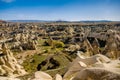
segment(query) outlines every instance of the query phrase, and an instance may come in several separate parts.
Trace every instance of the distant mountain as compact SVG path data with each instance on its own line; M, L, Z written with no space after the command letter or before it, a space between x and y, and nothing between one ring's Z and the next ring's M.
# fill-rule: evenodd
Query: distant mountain
M103 22L113 22L109 20L92 20L94 21L90 20L85 20L87 21L75 21L78 22L90 23Z
M105 20L101 20L89 21L90 20L82 21L70 21L58 20L54 21L56 20L6 20L9 22L80 22L89 23L102 22L111 22L113 21Z
M39 20L6 20L9 22L49 22L51 21Z
M57 21L53 20L6 20L9 22L70 22L68 21L56 20Z

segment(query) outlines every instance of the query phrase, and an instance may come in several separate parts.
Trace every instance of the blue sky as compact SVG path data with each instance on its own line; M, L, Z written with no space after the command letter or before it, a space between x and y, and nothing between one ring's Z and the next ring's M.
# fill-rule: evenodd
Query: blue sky
M5 20L17 20L15 19L24 20L24 19L27 20L68 20L72 21L89 20L109 20L120 21L120 0L0 0L0 19Z

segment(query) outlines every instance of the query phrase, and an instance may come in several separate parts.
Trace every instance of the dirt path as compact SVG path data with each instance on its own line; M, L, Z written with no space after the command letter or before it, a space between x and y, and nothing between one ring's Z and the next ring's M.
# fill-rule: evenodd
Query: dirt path
M21 64L25 59L26 61L26 58L31 56L40 52L39 48L38 50L30 50L24 51L20 53L15 56L18 60L18 62Z

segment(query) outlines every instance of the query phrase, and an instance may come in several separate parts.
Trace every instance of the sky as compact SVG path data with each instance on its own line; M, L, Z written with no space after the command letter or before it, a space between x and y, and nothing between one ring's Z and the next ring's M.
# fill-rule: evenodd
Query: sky
M0 0L0 19L5 20L62 20L73 21L90 20L105 20L120 21L120 0Z

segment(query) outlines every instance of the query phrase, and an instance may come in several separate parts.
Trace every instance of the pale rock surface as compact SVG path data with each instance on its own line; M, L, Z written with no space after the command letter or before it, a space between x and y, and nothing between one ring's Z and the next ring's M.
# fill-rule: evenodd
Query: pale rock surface
M69 66L67 71L64 76L64 79L68 77L73 74L77 74L75 73L79 72L84 69L88 67L92 67L95 66L95 63L97 67L98 66L104 67L103 63L107 63L111 61L110 59L100 54L94 55L96 56L88 57L84 57L82 56L81 58L81 54L77 53L78 57L74 60L73 59L73 63L72 61Z
M88 79L93 80L120 80L120 74L112 72L102 68L87 68L83 70L78 73L72 80L90 80Z
M0 75L0 80L21 80L17 78L5 77L1 77Z
M54 80L62 80L62 76L60 74L56 74Z
M17 77L15 76L25 75L26 73L26 72L21 65L19 65L17 61L13 55L13 54L7 47L5 43L3 43L2 46L2 52L0 58L0 73L1 77L3 75L10 76L12 76Z
M34 73L34 78L32 79L28 79L31 80L52 80L52 77L48 74L44 72L40 71L38 71Z
M68 68L68 69L63 78L65 80L120 80L120 60L111 60L105 56L100 54L95 55L91 57L84 57L79 53L81 52L77 53L78 57L72 62Z

